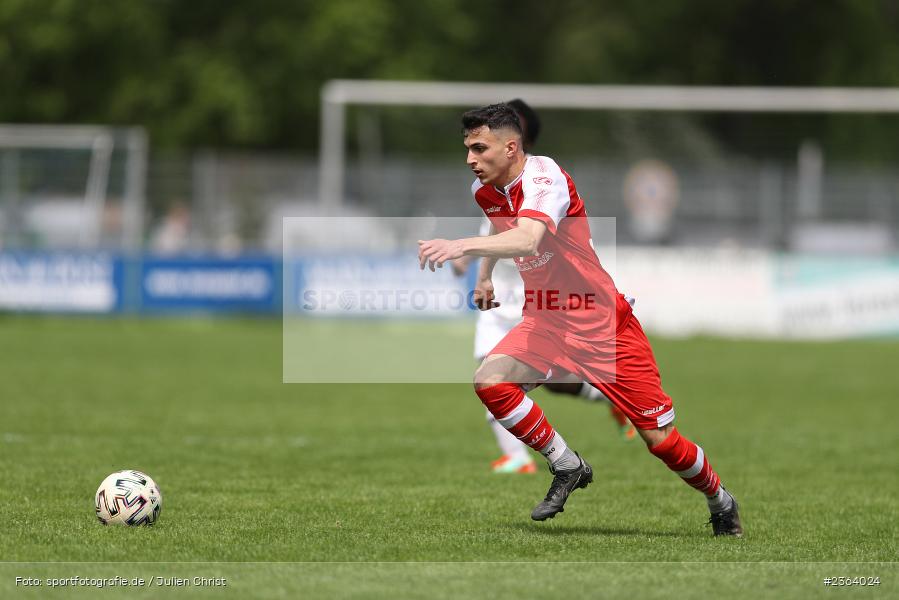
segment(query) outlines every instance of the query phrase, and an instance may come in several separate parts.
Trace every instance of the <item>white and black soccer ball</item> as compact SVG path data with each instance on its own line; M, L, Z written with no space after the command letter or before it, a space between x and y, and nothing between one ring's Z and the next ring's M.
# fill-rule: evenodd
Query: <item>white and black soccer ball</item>
M100 522L106 525L116 524L130 526L153 525L159 517L162 507L162 494L156 483L147 474L134 470L123 470L111 474L103 480L96 493L95 499L96 515Z

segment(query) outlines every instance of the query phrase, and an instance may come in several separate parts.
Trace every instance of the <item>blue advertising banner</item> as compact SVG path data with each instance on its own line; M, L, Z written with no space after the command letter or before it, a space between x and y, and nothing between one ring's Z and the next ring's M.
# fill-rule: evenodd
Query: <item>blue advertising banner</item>
M54 252L4 251L0 254L0 310L11 310L53 312L107 313L120 310L122 306L123 290L123 264L120 258L105 252Z
M141 277L141 309L147 311L219 311L269 313L280 311L280 289L279 284L280 264L270 257L246 258L174 258L146 257L143 262Z

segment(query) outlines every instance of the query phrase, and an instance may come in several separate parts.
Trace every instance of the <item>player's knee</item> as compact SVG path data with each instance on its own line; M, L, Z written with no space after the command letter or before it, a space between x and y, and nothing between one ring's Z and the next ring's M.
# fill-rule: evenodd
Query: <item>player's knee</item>
M655 447L665 441L674 429L673 422L660 428L643 430L638 428L638 432L650 451Z
M476 392L480 395L481 391L494 386L502 382L499 381L493 381L491 378L479 379L476 378L473 382L473 386Z
M482 365L475 373L473 380L473 384L476 392L503 383L506 378L498 371Z

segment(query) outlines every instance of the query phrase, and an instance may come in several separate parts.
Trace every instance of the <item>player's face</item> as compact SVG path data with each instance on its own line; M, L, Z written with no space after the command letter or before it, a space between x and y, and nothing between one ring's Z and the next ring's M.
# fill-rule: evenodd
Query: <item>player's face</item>
M483 185L490 185L503 186L513 178L508 176L514 164L519 143L516 138L503 135L504 131L495 132L484 126L467 132L464 138L464 144L468 150L466 162Z

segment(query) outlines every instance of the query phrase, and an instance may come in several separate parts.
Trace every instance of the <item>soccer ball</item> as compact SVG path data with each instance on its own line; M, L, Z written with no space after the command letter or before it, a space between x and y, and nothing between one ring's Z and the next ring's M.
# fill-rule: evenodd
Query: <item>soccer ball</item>
M95 500L96 515L101 523L133 526L154 524L160 515L162 504L162 494L155 482L147 475L139 471L131 470L123 470L111 474L103 480L96 493Z

